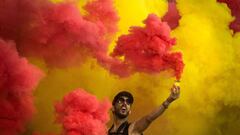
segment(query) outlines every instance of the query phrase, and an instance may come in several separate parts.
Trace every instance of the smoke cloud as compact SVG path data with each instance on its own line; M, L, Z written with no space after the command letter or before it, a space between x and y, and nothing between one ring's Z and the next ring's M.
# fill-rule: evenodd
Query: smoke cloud
M147 18L149 14L154 14L161 18L169 12L168 1L156 0L112 0L109 8L101 4L103 8L96 8L95 4L89 4L101 2L88 0L67 2L63 0L54 0L54 3L46 0L4 0L0 6L0 36L4 41L13 40L20 55L27 57L30 62L40 67L46 72L46 76L36 90L34 94L36 98L35 102L38 112L27 128L26 135L30 135L34 132L60 134L62 127L53 123L55 119L53 102L58 101L73 89L80 87L95 95L100 99L107 96L112 97L120 90L128 90L133 93L135 100L130 121L136 120L161 104L169 94L169 90L175 78L169 76L174 74L174 69L169 68L172 74L165 70L156 74L156 67L150 64L145 67L139 64L140 60L135 57L128 57L130 49L123 49L123 55L113 55L119 47L118 43L122 37L133 35L133 30L145 29L146 25L143 21ZM176 39L175 45L171 44L170 53L181 52L185 66L181 76L181 98L170 105L167 111L146 130L145 134L194 135L239 135L240 107L239 81L240 75L239 64L240 52L240 35L237 29L237 22L234 27L228 28L239 18L238 1L194 0L177 0L173 7L178 10L180 18L176 27L170 31L167 37ZM125 78L121 78L109 72L125 76ZM156 47L147 45L147 50ZM79 29L84 30L84 33L79 32ZM88 30L85 26L91 26ZM161 20L162 24L167 24ZM132 47L123 45L125 47Z
M77 135L106 135L107 130L106 125L106 124L109 120L109 116L108 112L111 106L111 103L107 100L102 102L98 101L96 97L88 93L81 89L78 89L73 91L65 96L64 95L63 101L58 103L55 105L55 109L57 114L57 122L62 124L64 132L63 134L70 135L76 134Z
M1 39L0 40L0 97L0 134L5 135L17 135L21 133L25 130L26 123L31 119L35 110L33 103L33 91L39 82L39 80L43 77L43 73L36 67L28 63L27 59L19 56L15 48L15 44L11 41L7 42Z

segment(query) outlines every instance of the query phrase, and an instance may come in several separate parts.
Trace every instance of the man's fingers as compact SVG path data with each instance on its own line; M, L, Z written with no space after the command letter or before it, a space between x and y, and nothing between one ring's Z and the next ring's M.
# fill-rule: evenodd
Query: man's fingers
M173 87L171 89L171 95L170 95L174 100L178 98L180 95L180 86L173 85Z
M171 93L173 93L174 87L171 88Z
M174 95L179 95L180 93L180 87L175 85L173 85L173 87L171 89L171 93Z
M174 89L174 94L178 93L177 92L177 89L175 87Z
M177 86L177 88L180 92L180 86Z
M171 93L174 94L176 93L176 88L173 87L171 90Z
M171 93L174 94L179 94L180 92L180 87L178 86L173 86L171 89Z
M180 93L180 87L177 87L177 93Z

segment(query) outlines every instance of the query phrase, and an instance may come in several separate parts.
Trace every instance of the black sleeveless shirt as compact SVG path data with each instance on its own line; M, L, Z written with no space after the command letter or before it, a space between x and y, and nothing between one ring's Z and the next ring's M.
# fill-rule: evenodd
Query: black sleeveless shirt
M108 135L128 135L128 131L130 123L129 124L126 120L126 122L122 123L118 129L117 132L109 132L112 130L113 126L112 124L112 126L108 131Z

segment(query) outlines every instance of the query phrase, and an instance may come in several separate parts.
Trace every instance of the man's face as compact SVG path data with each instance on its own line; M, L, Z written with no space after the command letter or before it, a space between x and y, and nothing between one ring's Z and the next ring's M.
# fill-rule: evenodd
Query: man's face
M131 110L130 111L131 107L130 101L128 97L123 96L119 98L116 102L114 106L113 112L117 117L123 119L121 118L125 118L130 114Z

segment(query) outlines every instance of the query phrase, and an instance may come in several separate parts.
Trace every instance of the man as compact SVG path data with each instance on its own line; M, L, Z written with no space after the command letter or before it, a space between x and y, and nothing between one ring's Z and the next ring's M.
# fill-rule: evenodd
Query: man
M169 97L155 110L153 111L149 114L143 117L138 120L131 123L132 124L128 123L128 117L131 112L131 107L133 103L134 100L132 94L126 91L123 91L119 93L115 96L113 102L112 101L113 108L112 106L113 119L113 123L112 127L108 130L108 135L143 135L142 133L149 127L152 122L153 121L157 118L167 109L171 102L172 102L178 98L179 98L180 92L180 87L175 85L171 88L171 93Z

